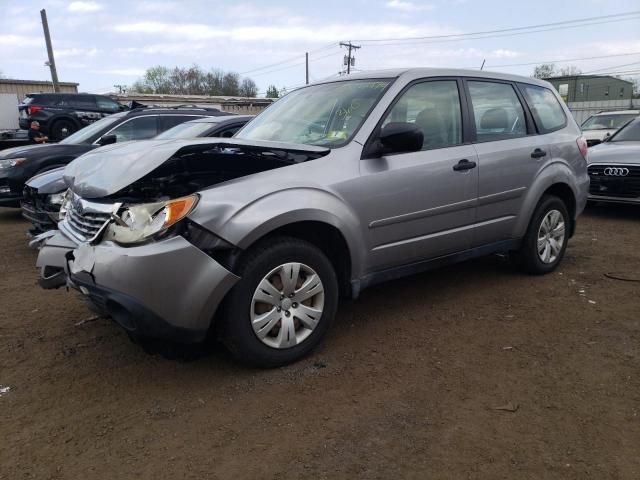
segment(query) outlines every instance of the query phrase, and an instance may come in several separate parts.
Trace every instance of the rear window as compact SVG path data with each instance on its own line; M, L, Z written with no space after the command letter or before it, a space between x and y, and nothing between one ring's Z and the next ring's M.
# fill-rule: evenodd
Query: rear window
M556 130L562 128L566 125L566 117L562 108L555 95L547 88L531 85L521 85L525 99L532 113L540 131L544 133Z

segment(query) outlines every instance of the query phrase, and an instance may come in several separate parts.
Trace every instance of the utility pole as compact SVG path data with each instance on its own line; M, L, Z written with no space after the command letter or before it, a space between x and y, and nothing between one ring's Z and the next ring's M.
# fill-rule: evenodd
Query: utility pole
M306 83L308 86L309 82L309 55L307 51L305 54L306 78Z
M44 33L48 56L48 61L47 63L50 68L54 92L60 92L58 78L55 63L53 51L47 19L46 10L42 9L40 12Z
M340 42L340 46L343 46L348 48L348 54L346 59L347 69L347 74L350 74L350 69L352 65L355 65L355 59L352 55L352 50L356 50L360 48L361 48L361 46L353 45L350 40L348 43L342 42Z

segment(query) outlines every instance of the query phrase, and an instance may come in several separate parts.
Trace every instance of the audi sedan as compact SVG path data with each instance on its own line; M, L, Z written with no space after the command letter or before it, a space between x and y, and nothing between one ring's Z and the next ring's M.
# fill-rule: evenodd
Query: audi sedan
M630 122L604 142L589 149L588 162L588 170L591 182L588 199L591 201L640 204L640 117Z

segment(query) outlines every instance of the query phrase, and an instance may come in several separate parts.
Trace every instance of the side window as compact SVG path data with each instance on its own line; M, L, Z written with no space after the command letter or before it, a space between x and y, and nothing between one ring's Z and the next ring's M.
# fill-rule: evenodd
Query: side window
M475 121L478 142L513 138L523 136L527 134L526 120L523 108L512 85L485 81L469 81L468 84Z
M201 118L201 116L196 116L174 115L166 115L160 117L160 131L162 132L184 122Z
M102 97L95 97L97 105L100 110L110 111L114 112L119 111L119 104L113 100L108 98Z
M241 127L241 125L237 125L235 126L231 126L215 133L215 136L220 137L227 138L231 138Z
M118 142L123 142L133 140L138 140L152 138L158 134L157 121L158 116L143 116L127 121L114 129L108 134L115 134Z
M405 122L414 123L422 129L424 137L422 150L458 145L462 143L462 128L460 99L456 80L444 80L419 83L412 86L402 95L383 121L383 125L392 122Z
M521 85L521 89L528 105L540 130L544 133L564 127L566 124L566 116L559 102L554 94L549 89L542 87L530 85Z
M95 97L88 95L77 95L71 99L69 103L75 108L82 109L92 109L92 110L96 109L96 104Z

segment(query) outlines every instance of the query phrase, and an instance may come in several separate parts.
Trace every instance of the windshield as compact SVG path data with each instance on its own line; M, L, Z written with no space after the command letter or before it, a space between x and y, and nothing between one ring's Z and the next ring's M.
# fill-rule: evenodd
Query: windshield
M90 138L106 127L114 123L119 119L126 115L126 111L108 116L95 122L60 141L59 144L76 144L87 143Z
M629 121L638 116L637 114L611 114L609 115L601 115L593 116L586 120L581 126L582 130L614 129L617 129Z
M187 122L177 125L156 136L155 139L187 139L199 137L213 127L216 124L212 122Z
M249 140L262 140L332 147L338 147L346 144L363 122L372 108L376 104L391 81L390 79L374 80L369 79L337 82L306 87L292 92L276 102L253 120L234 137Z
M621 129L615 134L610 138L609 142L634 141L640 141L640 118L629 123Z

